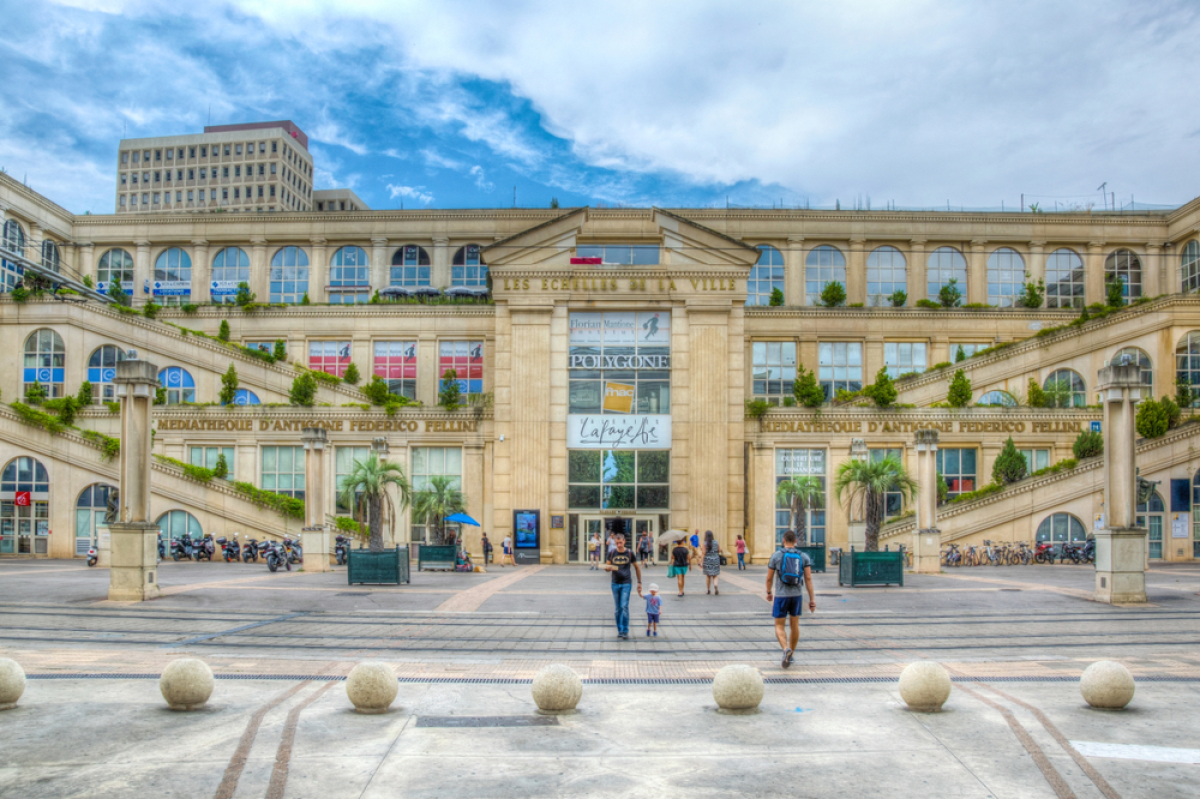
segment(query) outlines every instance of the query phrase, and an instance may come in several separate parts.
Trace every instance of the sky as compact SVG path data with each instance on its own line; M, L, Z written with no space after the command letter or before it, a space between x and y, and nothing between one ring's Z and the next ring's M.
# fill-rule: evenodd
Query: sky
M204 126L289 118L308 133L317 189L350 187L374 209L608 205L683 207L1020 207L1101 207L1102 183L1118 204L1179 205L1199 195L1200 106L1195 89L1200 57L1200 3L1164 0L811 2L577 1L213 0L194 4L140 0L0 0L0 71L6 91L0 106L0 167L73 212L112 213L118 139L196 133Z

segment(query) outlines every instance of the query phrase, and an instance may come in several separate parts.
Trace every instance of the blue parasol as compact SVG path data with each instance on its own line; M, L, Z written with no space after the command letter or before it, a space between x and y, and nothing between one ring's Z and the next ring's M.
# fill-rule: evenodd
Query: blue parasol
M464 513L457 513L450 516L446 517L444 521L450 523L464 524L474 526L481 526L480 523Z

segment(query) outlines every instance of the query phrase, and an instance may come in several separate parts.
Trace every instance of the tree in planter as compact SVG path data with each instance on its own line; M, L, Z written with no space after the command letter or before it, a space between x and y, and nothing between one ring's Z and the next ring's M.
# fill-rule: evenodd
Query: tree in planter
M1101 432L1081 431L1077 437L1073 445L1073 453L1077 459L1081 459L1099 456L1103 454L1103 436Z
M83 408L92 404L94 397L92 384L88 381L84 381L81 386L77 395L77 400L79 407Z
M966 376L964 370L961 369L956 371L949 385L948 402L951 407L958 408L965 407L970 404L972 397L972 388L971 381Z
M250 291L248 283L244 282L238 282L237 291L235 297L235 304L244 308L256 300L256 295Z
M126 294L118 282L114 281L109 285L107 293L110 298L119 306L127 307L131 305L131 300L130 295Z
M838 307L844 305L847 297L845 289L841 283L836 281L832 281L823 288L820 294L820 302L823 307L832 308Z
M1045 283L1044 279L1039 279L1036 284L1031 281L1024 283L1024 293L1018 298L1017 303L1020 307L1033 309L1040 308L1044 299L1045 289ZM1029 277L1028 272L1025 277Z
M222 405L231 405L235 402L236 396L239 386L239 380L235 365L231 363L228 369L223 375L221 379L222 387L219 393L219 400Z
M30 405L40 405L47 399L47 393L44 386L39 381L26 385L25 392L25 401Z
M311 407L315 404L315 399L317 388L317 380L310 374L305 372L295 378L289 393L290 404Z
M870 397L879 408L889 408L895 401L898 394L893 381L887 371L886 367L882 367L877 373L874 384L863 389L863 394Z
M1042 408L1047 407L1047 399L1044 391L1036 378L1030 378L1028 382L1027 405L1032 408Z
M957 278L952 278L938 290L938 301L943 308L955 308L961 306L962 295L960 290L957 285Z
M348 384L355 385L360 381L361 377L357 366L352 362L347 365L347 366L342 379Z
M915 494L918 484L907 473L901 462L892 455L881 459L861 461L854 459L844 462L838 469L835 481L835 493L839 502L843 502L843 494L847 495L847 503L852 504L860 498L866 511L865 551L878 551L878 535L883 522L885 509L885 495L889 492L898 492L903 499L911 499Z
M1138 403L1136 414L1136 429L1139 435L1145 438L1158 438L1168 432L1170 425L1169 411L1163 404L1150 397ZM1174 405L1168 398L1164 396L1164 400Z
M213 471L213 476L219 479L226 479L228 475L228 465L224 453L219 453Z
M448 369L445 373L441 382L439 393L439 399L438 403L448 411L452 412L460 408L462 397L455 369Z
M276 362L282 362L286 361L286 342L283 340L274 340L272 356Z
M905 306L907 301L907 293L902 290L896 290L889 298L892 306L897 308Z
M1125 286L1124 279L1118 275L1113 281L1106 281L1106 304L1111 308L1120 308L1125 306L1126 302L1124 296Z
M809 509L822 507L824 500L822 480L814 476L792 476L780 483L777 489L777 501L788 506L790 510L790 527L794 530L801 545L807 541L806 528L806 513Z
M793 394L797 404L810 408L820 407L825 401L824 391L818 383L815 371L806 370L803 366L797 364L797 378L793 386Z
M957 363L961 362L967 359L964 349L961 344L957 346L955 355L954 362Z
M784 306L784 295L782 290L778 288L773 288L769 300L769 306L776 307Z
M229 342L231 334L230 326L228 320L222 320L219 327L218 334L218 339L223 342Z
M1197 399L1197 392L1193 390L1190 381L1187 377L1178 377L1176 383L1176 402L1181 408L1193 406Z
M356 460L344 480L340 500L345 506L353 508L354 519L361 524L365 522L369 532L369 551L374 552L383 552L382 530L386 523L391 530L396 516L395 504L388 491L390 486L396 487L400 503L399 511L403 512L412 502L414 498L410 483L401 464L389 461L381 461L375 452L371 452L362 460Z
M453 543L446 541L444 521L446 517L464 510L464 500L462 492L455 487L456 478L445 476L433 476L428 479L427 486L413 494L412 501L414 516L434 528L436 540L439 544Z
M306 291L302 296L301 300L298 304L306 306L312 304Z
M1025 478L1028 472L1028 466L1023 455L1016 449L1014 441L1010 435L993 465L992 473L993 481L999 484L1010 484Z

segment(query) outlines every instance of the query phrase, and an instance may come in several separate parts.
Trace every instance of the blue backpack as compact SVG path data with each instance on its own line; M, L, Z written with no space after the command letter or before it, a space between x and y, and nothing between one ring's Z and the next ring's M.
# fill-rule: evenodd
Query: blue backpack
M783 585L794 586L802 585L803 579L803 557L800 552L784 550L782 554L782 559L780 571L780 581Z

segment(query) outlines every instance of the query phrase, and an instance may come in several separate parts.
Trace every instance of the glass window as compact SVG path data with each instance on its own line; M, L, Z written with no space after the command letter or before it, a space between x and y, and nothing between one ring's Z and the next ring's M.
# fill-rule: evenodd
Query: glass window
M609 312L571 312L568 361L569 379L568 412L574 414L666 414L670 412L670 342L671 320L669 311L613 311Z
M835 398L838 390L856 392L862 388L862 344L857 342L820 342L819 347L819 380L828 400Z
M1011 248L1004 247L996 250L989 256L987 264L988 304L1003 307L1014 307L1018 298L1024 293L1025 264L1021 255Z
M439 346L439 356L438 379L442 380L450 370L454 370L461 394L465 401L483 394L483 341L440 341Z
M961 349L963 353L963 358L969 358L973 356L978 352L993 345L989 343L963 342L951 342L949 349L951 361L958 362L958 353Z
M357 246L344 246L336 252L331 260L329 299L330 303L339 304L365 303L369 301L371 292L369 270L369 260L364 249Z
M820 302L820 294L829 283L837 282L846 287L846 261L841 251L829 245L821 245L810 251L806 258L805 274L806 298L807 305L814 305Z
M595 510L666 511L670 505L670 451L647 450L633 451L607 450L570 450L568 454L568 507Z
M1065 513L1055 513L1045 518L1040 524L1037 530L1036 537L1036 543L1053 543L1056 555L1061 549L1061 544L1068 542L1082 542L1086 540L1086 531L1082 523L1073 515Z
M53 330L45 328L34 331L25 340L24 354L23 387L22 396L26 396L31 386L36 383L41 385L48 398L61 398L64 394L65 350L62 338Z
M769 245L758 245L759 256L757 261L750 271L747 286L747 297L746 304L750 306L757 305L768 306L774 289L784 292L784 260L779 250Z
M32 457L18 457L8 463L0 477L0 493L9 498L0 500L0 554L34 554L34 535L45 536L49 534L48 490L50 485L45 467ZM18 491L31 491L31 504L17 506L13 494ZM45 554L45 548L38 544L39 554Z
M110 493L117 490L115 486L97 483L86 487L79 496L76 503L75 532L76 541L75 552L76 556L86 556L88 550L99 537L99 528L106 526L105 518Z
M373 374L378 376L386 382L390 393L416 400L417 372L417 341L375 341L374 346Z
M102 293L107 293L112 283L118 283L126 294L133 294L134 264L133 259L126 250L115 248L105 252L99 261L97 290Z
M1016 407L1018 404L1016 399L1009 393L1003 390L993 390L987 392L981 396L976 405L983 406Z
M16 255L24 256L25 240L25 235L19 223L14 220L10 219L3 223L3 238L0 242L0 246ZM10 292L22 278L25 269L15 262L0 259L0 291Z
M1079 255L1070 249L1063 248L1054 251L1047 256L1046 269L1046 308L1067 308L1082 309L1084 305L1085 278L1083 261Z
M793 389L796 376L796 342L767 342L757 341L752 343L753 374L753 394L756 399L765 399L773 405L781 405L784 399L793 397Z
M235 479L235 448L231 446L189 446L189 461L192 465L208 469L215 469L219 455L224 455L228 472L227 479L231 480Z
M1019 452L1025 460L1028 472L1031 473L1046 468L1050 466L1050 449L1020 449Z
M1105 279L1106 283L1121 279L1123 285L1122 295L1127 302L1138 297L1142 296L1142 268L1139 256L1127 249L1120 249L1108 255L1105 262Z
M166 388L166 404L170 405L195 402L195 384L191 374L181 367L173 366L161 370L158 377L161 387Z
M185 532L193 541L202 538L204 534L201 525L195 517L186 511L182 510L172 510L159 516L157 523L169 550L171 540L182 538Z
M956 280L956 285L965 302L967 297L967 285L966 262L963 254L953 247L940 247L930 253L927 264L927 299L934 301L939 301L939 293L942 287L948 285L951 279Z
M243 388L239 388L235 392L233 405L257 405L261 404L260 398L251 390Z
M155 263L152 293L157 303L168 305L178 305L190 297L191 290L192 268L190 257L185 251L179 248L171 248L160 254Z
M927 343L917 342L884 342L884 361L888 375L894 379L902 375L910 373L923 373L927 367Z
M891 307L891 295L898 291L907 291L906 258L897 248L890 246L882 246L869 253L867 260L867 306Z
M351 360L351 341L309 341L309 361L308 368L314 371L319 371L339 377L343 376Z
M827 500L818 507L806 509L806 539L811 544L825 544L826 524L826 506L828 499L826 469L826 451L822 449L775 449L775 485L777 486L789 477L800 475L814 476L820 479L823 497ZM790 528L791 521L790 506L780 503L776 491L775 537L777 546L782 546L782 535Z
M1185 293L1200 291L1200 242L1194 240L1187 243L1181 255L1181 275L1182 279L1181 290Z
M455 254L452 261L452 286L459 287L486 287L488 269L481 259L480 246L476 244L469 244L458 249Z
M903 511L903 494L898 491L886 491L884 495L884 502L885 518L890 518L900 515ZM880 461L887 457L891 457L900 463L904 464L904 450L899 448L871 448L868 455L872 461Z
M296 498L303 499L305 495L305 454L302 446L263 446L261 450L262 465L261 474L261 488Z
M450 478L449 488L462 491L462 451L460 447L413 447L411 471L412 479L412 488L414 492L430 488L430 478L438 476ZM412 541L426 541L431 531L427 530L426 520L413 515Z
M243 249L236 247L228 247L218 251L213 260L211 291L213 301L219 303L235 303L238 283L250 281L249 257Z
M949 489L947 499L952 499L960 494L976 490L976 462L977 451L973 448L940 448L936 454L936 463L937 471L941 474Z
M93 402L97 404L117 401L114 381L117 363L125 359L125 351L114 345L104 345L94 350L90 357L88 364L87 380L92 384Z
M576 257L581 258L600 258L603 265L655 265L659 263L659 245L604 244L602 245L580 245L576 247Z
M1060 369L1055 371L1044 381L1043 388L1051 407L1065 408L1086 406L1086 384L1082 377L1072 369Z
M397 249L393 256L390 273L390 285L410 288L431 286L431 260L426 250L422 247L410 244Z
M353 469L356 462L366 460L371 451L370 446L338 446L335 450L335 504L336 512L340 514L351 515L355 509L342 501L342 494L346 479ZM356 498L361 496L361 492L356 492Z
M61 261L59 249L54 241L48 239L43 241L41 257L42 265L56 273L61 271Z
M1176 350L1177 381L1190 386L1194 395L1200 394L1200 331L1192 331L1180 340ZM1193 407L1200 407L1200 396L1193 403Z
M1141 380L1144 385L1153 387L1153 372L1151 359L1144 351L1136 347L1126 347L1118 351L1113 357L1111 363L1115 364L1124 363L1137 363L1140 368Z
M304 250L293 245L279 249L272 257L270 271L270 303L299 304L308 291L309 275L309 260Z

